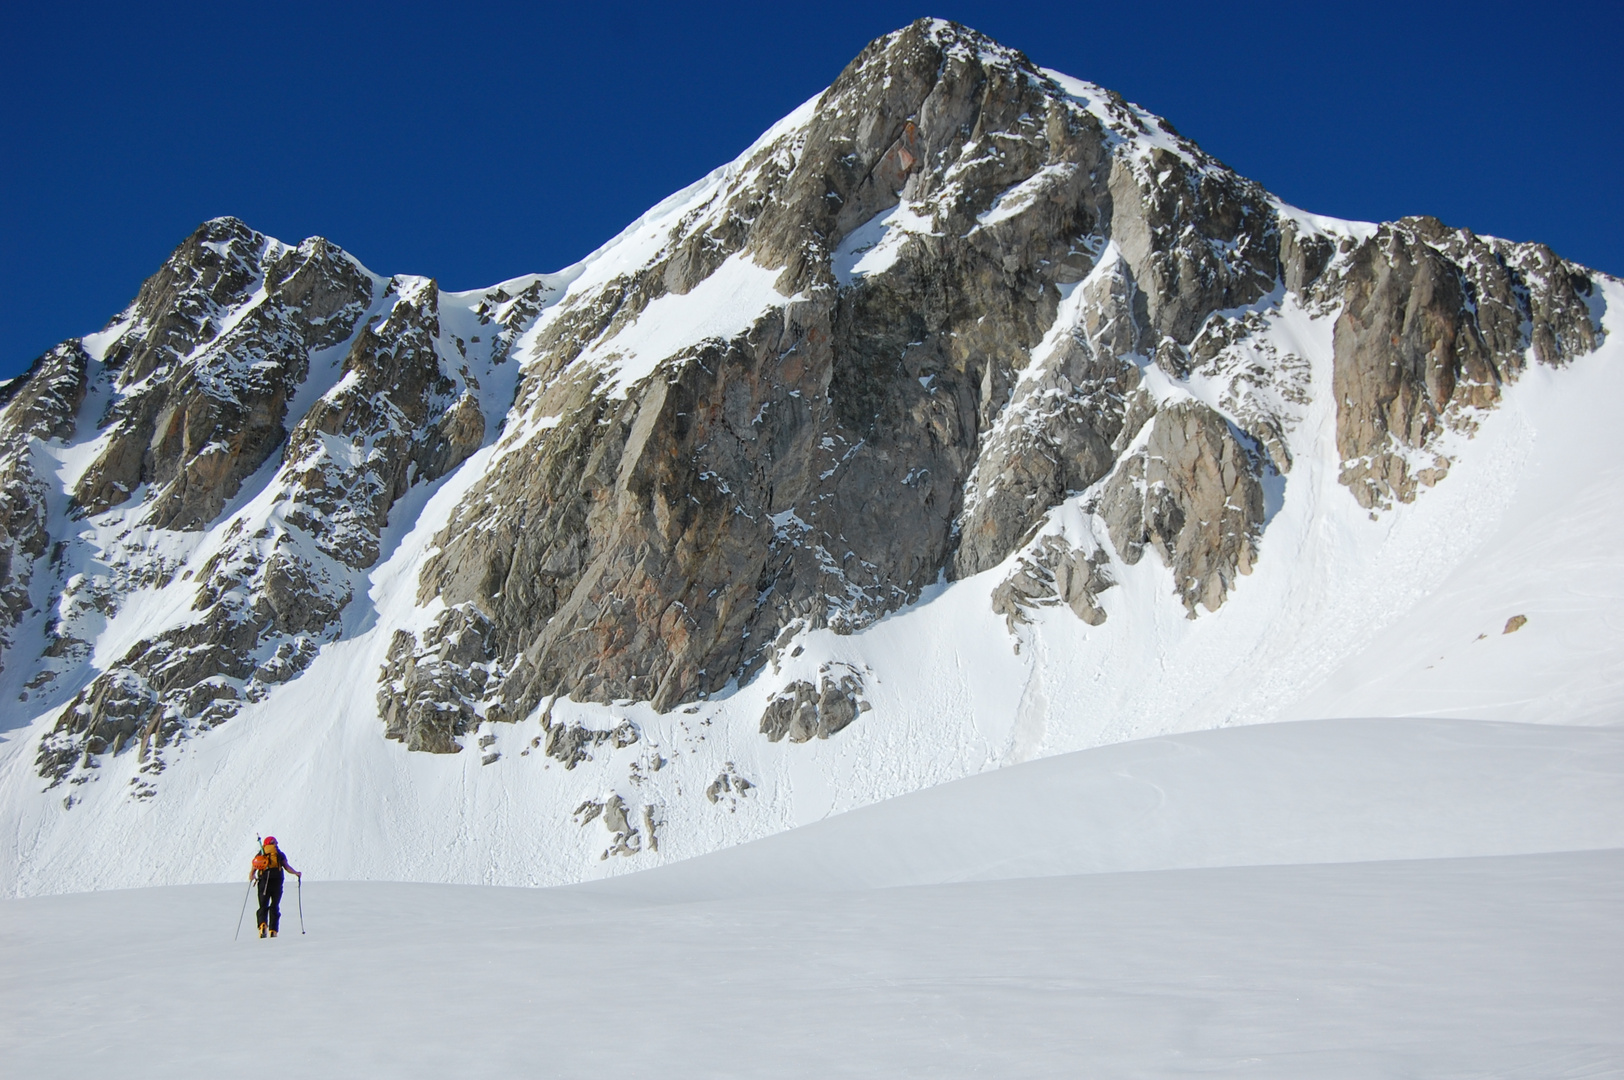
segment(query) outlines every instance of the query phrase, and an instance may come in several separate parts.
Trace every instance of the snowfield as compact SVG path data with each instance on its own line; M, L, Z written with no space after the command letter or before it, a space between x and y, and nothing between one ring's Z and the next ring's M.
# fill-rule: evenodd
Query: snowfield
M1601 1077L1624 1071L1624 730L1431 720L1279 724L1158 739L1075 753L951 784L706 858L612 881L550 890L324 881L288 834L290 857L307 869L305 937L289 891L281 940L231 939L243 888L217 884L0 901L0 1051L12 1076L521 1076L730 1077L924 1076Z

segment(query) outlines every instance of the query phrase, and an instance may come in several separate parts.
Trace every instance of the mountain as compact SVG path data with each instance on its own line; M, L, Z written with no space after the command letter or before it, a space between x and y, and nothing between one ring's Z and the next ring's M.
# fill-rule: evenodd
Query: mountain
M457 294L419 277L382 278L319 237L291 247L228 218L201 225L103 331L59 345L0 391L0 692L10 724L0 758L0 887L15 894L220 878L255 829L294 838L327 876L528 884L579 880L683 858L1005 763L1137 737L1302 716L1435 714L1556 723L1613 721L1620 703L1616 500L1624 378L1614 332L1624 285L1553 254L1415 217L1376 226L1317 217L1284 204L1136 106L951 23L925 19L869 45L834 82L729 164L663 202L575 267Z

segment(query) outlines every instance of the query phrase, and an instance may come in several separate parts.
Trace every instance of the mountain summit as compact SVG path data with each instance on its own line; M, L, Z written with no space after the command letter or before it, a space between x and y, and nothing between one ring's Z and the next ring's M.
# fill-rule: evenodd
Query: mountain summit
M1612 701L1609 677L1559 681L1521 609L1570 589L1560 553L1517 554L1515 500L1565 438L1616 439L1584 411L1619 381L1609 324L1624 288L1535 244L1506 243L1419 217L1376 226L1317 217L1286 205L1138 107L952 23L925 19L867 46L833 83L729 164L661 203L575 267L457 294L419 277L382 278L319 237L290 247L228 217L201 225L103 331L61 344L0 390L0 698L15 721L4 755L0 884L19 892L213 878L222 855L270 809L332 875L552 883L692 854L998 764L1145 734L1369 707L1378 682L1395 712L1543 708L1540 719L1581 720ZM1410 661L1465 646L1460 660L1485 699L1438 688ZM1612 474L1578 468L1553 514L1600 505ZM1594 513L1563 526L1574 557L1593 551L1611 527ZM1426 599L1457 578L1483 586L1436 616ZM1610 655L1616 632L1577 645L1572 664ZM137 838L151 865L104 857Z

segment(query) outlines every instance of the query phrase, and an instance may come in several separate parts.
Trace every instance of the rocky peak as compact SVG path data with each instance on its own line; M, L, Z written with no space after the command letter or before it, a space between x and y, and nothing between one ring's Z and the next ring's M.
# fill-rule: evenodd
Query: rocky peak
M152 585L195 590L191 618L149 635L77 693L39 753L42 772L59 779L104 751L138 740L154 771L163 767L157 749L186 734L218 723L304 669L354 596L354 575L375 563L391 506L414 484L437 480L480 446L488 429L473 368L496 362L499 332L482 348L443 331L438 287L429 279L401 278L384 283L320 237L289 249L227 219L209 223L183 245L120 322L105 370L112 399L103 450L77 482L77 514L94 521L139 493L134 522L115 533L123 564L145 566L126 584L81 574L68 582L52 616L46 686L88 654L79 624L115 613L123 589ZM130 550L148 530L202 532L197 557L137 561ZM266 500L218 520L245 482L280 452L280 466L265 486ZM128 335L143 326L181 325L161 336L145 330L139 350L150 376L128 383ZM300 395L312 402L289 430L288 410Z
M206 221L174 251L157 273L147 280L130 306L109 325L123 327L116 343L105 352L104 363L118 371L118 384L127 389L216 337L234 309L242 305L261 281L268 239L231 216Z
M1096 87L1036 69L1025 57L955 24L923 20L866 48L816 102L776 129L690 200L643 262L598 282L579 282L533 334L516 411L532 422L466 496L420 576L420 601L470 606L492 621L489 659L513 674L482 689L493 715L522 716L546 696L650 699L661 709L751 677L786 632L826 625L849 632L912 600L927 582L996 567L1030 539L1056 506L1075 495L1093 500L1100 540L1132 564L1148 546L1171 568L1187 611L1214 610L1253 566L1265 518L1264 482L1291 468L1287 436L1307 399L1306 363L1263 341L1267 313L1284 303L1334 305L1370 258L1351 235L1324 234L1200 151L1164 122ZM776 273L757 320L727 336L682 344L628 386L618 346L662 297L695 296L742 260ZM1179 388L1196 375L1219 391L1212 403ZM1148 366L1174 390L1147 389ZM1441 299L1464 311L1466 293Z
M157 528L203 529L283 442L289 397L307 375L310 353L345 340L372 300L373 282L359 264L318 237L291 250L227 217L203 224L145 285L134 303L111 327L119 331L103 361L113 372L114 398L99 425L110 433L104 449L75 485L74 503L82 515L92 515L123 503L139 488L148 484L160 492L149 504L144 520Z

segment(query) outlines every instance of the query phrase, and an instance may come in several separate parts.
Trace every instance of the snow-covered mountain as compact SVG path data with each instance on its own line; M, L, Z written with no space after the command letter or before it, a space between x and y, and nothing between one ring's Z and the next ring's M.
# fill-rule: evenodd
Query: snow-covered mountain
M1430 714L1555 723L1612 722L1619 714L1623 563L1613 549L1624 445L1612 416L1624 392L1618 325L1624 285L1532 245L1483 238L1424 217L1371 226L1304 214L1213 160L1158 117L954 24L925 20L873 43L834 82L729 164L663 202L577 266L460 294L420 277L382 278L320 238L291 247L226 218L200 226L103 331L59 345L0 391L0 716L0 890L16 894L233 877L245 837L274 829L322 876L520 884L574 882L698 854L916 789L1045 755L1149 735L1310 716Z

